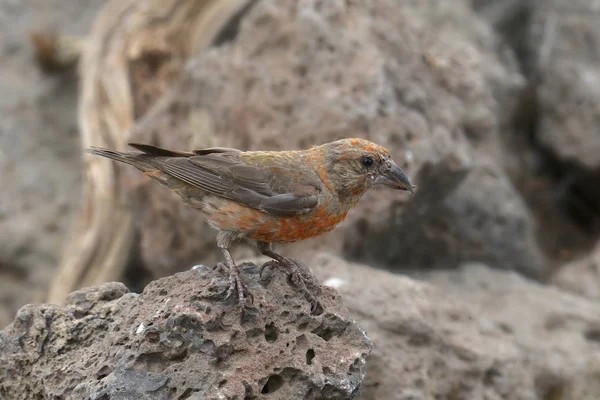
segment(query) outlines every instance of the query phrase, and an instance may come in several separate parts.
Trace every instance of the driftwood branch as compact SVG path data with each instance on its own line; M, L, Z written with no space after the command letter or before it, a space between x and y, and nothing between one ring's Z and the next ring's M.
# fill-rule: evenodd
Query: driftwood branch
M188 59L203 48L210 45L224 34L229 22L248 2L241 0L115 0L108 3L98 17L91 34L82 50L79 63L81 82L79 117L82 147L99 146L122 150L126 147L130 130L136 121L143 116L178 77ZM83 159L84 176L81 209L73 227L72 236L66 243L58 273L49 290L48 302L62 304L67 294L78 288L121 278L135 243L135 230L132 214L120 180L120 167L107 160L86 155Z

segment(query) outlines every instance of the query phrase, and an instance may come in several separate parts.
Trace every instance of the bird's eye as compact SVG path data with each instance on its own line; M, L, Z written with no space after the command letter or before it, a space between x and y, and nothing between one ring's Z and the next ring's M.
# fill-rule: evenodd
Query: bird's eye
M373 158L366 156L361 159L361 163L364 167L368 168L372 166L374 163L374 162Z

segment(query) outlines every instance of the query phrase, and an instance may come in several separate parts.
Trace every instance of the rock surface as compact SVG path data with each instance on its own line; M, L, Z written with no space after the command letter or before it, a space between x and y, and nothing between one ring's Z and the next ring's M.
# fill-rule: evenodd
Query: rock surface
M538 92L542 118L537 133L537 138L562 160L573 162L589 169L600 169L600 137L597 133L600 117L598 111L600 104L600 26L597 22L600 14L596 1L584 0L566 2L553 0L548 2L538 2L533 15L529 38L529 42L538 49L534 54L538 54L538 73L540 77L540 84Z
M507 154L505 167L528 202L539 224L539 239L544 251L560 262L574 259L591 250L600 232L600 190L596 183L600 177L600 137L597 133L600 92L596 83L599 78L600 30L596 22L600 14L596 0L559 1L519 0L474 0L476 9L489 20L512 48L528 81L517 109L517 118L512 122L506 138L513 144Z
M25 303L42 300L51 273L55 268L71 218L78 204L81 173L76 114L77 104L77 79L73 73L50 75L43 74L35 60L28 34L33 30L54 30L58 28L66 35L77 35L86 33L103 1L88 0L0 1L0 178L3 193L0 197L0 299L0 329L13 319L15 311Z
M346 243L346 256L394 268L400 265L419 269L448 268L456 267L465 261L484 261L489 265L502 269L514 269L527 276L539 279L545 278L547 263L536 242L534 221L526 205L503 171L492 163L476 163L470 166L463 166L454 159L448 158L437 164L422 169L419 179L421 188L407 204L397 206L370 221L364 221L364 230L369 233L364 239Z
M600 26L597 22L600 17L600 10L596 0L581 0L568 2L554 1L537 3L533 14L529 42L540 47L537 69L539 84L537 88L538 110L540 117L536 125L535 138L563 170L559 185L567 194L561 204L583 229L597 237L600 233L600 187L597 183L600 179L600 136L597 129L600 123Z
M65 308L49 305L22 307L12 324L0 333L0 399L56 398L71 399L257 399L349 399L355 396L363 379L365 360L371 350L371 341L349 316L336 291L326 287L315 288L321 308L312 316L309 305L288 282L286 272L274 268L260 278L260 268L252 264L242 264L242 275L255 299L242 316L239 307L232 306L233 299L224 300L229 278L215 268L203 267L152 282L139 294L130 293L121 283L110 283L72 293Z
M448 399L491 400L509 399L514 400L590 400L600 398L600 303L526 280L513 272L494 270L479 264L466 265L458 270L423 274L428 283L345 261L332 255L320 254L311 261L311 267L324 284L337 287L345 304L373 341L374 350L367 363L367 373L359 398L366 400Z
M552 281L553 284L565 290L573 292L593 299L600 300L600 241L590 254L570 263L563 265L559 271L553 276Z

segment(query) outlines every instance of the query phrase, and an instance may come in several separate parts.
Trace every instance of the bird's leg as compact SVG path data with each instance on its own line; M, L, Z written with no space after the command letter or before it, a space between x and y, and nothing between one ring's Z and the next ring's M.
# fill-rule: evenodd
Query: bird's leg
M311 305L311 311L314 312L317 308L318 304L315 297L308 289L299 267L294 261L278 254L273 251L270 243L257 241L257 246L261 254L271 258L276 261L279 265L289 269L291 273L291 279L295 286L299 287L302 292ZM273 265L273 262L268 262L263 266L269 266Z
M238 268L235 264L231 255L227 248L221 248L226 260L226 264L229 269L229 278L230 282L226 297L227 300L237 289L238 297L239 301L241 305L245 304L246 297L245 295L246 289L241 280L240 273Z
M244 306L246 301L246 297L250 294L241 279L239 270L232 257L229 251L229 247L231 239L227 232L221 231L217 236L217 243L225 258L225 263L229 270L229 287L227 291L226 300L237 290L238 298L240 305Z

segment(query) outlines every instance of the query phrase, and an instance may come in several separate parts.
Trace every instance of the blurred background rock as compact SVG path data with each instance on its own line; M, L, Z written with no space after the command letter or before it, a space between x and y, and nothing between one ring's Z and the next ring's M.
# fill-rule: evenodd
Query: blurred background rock
M22 1L0 0L0 327L7 325L22 304L45 302L62 303L71 291L108 281L121 281L137 292L153 279L220 259L212 230L174 195L132 169L82 155L82 148L95 145L124 150L129 140L182 149L221 145L249 149L293 149L355 135L386 145L419 188L416 197L384 190L369 193L339 228L326 236L287 246L284 251L321 270L323 252L330 253L331 263L360 276L363 267L383 269L414 278L397 284L398 295L383 299L377 291L383 279L359 280L365 288L350 309L374 331L374 360L363 395L367 399L478 398L600 399L600 388L592 382L600 375L600 266L600 10L595 0L447 0L393 1L200 0ZM397 318L424 328L425 349L419 339L398 345L399 336L412 338L414 328L387 326L381 316L411 307L408 282L448 292L458 308L476 302L459 318L445 308L443 295ZM417 346L421 353L409 364L394 364L400 371L418 371L401 392L382 359L401 360ZM471 348L478 356L443 355L447 340ZM253 248L240 243L234 257L254 258ZM482 334L503 336L492 340L478 337L483 320L495 325ZM527 370L527 378L519 381L509 365ZM360 304L372 304L382 311L366 313ZM449 313L448 321L431 315ZM563 355L550 361L553 350Z

